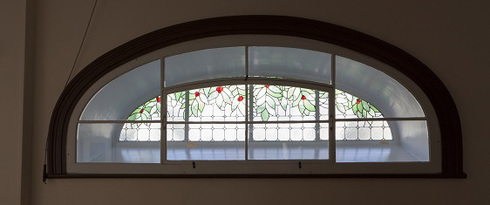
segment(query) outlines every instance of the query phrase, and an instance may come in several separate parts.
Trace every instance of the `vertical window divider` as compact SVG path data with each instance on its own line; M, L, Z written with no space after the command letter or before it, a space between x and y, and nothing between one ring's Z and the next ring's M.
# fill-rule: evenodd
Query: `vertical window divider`
M185 102L184 119L184 129L185 133L184 142L188 143L189 141L189 115L189 91L188 89L185 93Z
M253 99L249 93L249 87L247 81L249 72L248 67L249 69L249 52L248 45L246 45L245 48L245 96L246 100L245 105L245 132L244 147L245 161L248 161L248 142L250 134L249 125L249 116L253 116L254 115L249 115L249 110L251 113L254 109L249 109L249 106L252 106L252 99Z
M161 157L160 161L163 165L166 162L167 158L167 97L164 93L165 81L165 57L162 57L160 61L160 68L161 66L160 73L161 73L160 78L160 107L160 113L161 130L160 137L161 135L160 146L160 157Z
M336 93L336 63L335 58L336 60L336 56L333 52L331 55L331 78L332 90L328 97L329 102L329 128L330 126L329 133L329 159L332 163L336 163L336 138L335 134L336 132L335 127L336 129L335 118L335 112L336 108L335 104L336 98L335 91Z
M317 90L315 90L315 119L317 122L315 124L315 141L320 141L320 122L319 124L320 116L320 107L319 96L320 98L319 91Z

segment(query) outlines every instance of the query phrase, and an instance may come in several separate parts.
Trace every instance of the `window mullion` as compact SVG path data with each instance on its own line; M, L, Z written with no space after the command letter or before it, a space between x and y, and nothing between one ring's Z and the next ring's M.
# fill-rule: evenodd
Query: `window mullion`
M332 162L336 163L336 138L335 134L336 132L335 128L336 126L335 117L336 105L335 107L336 95L335 96L336 88L336 62L335 64L336 55L332 53L331 58L331 75L332 91L328 93L328 98L329 110L328 108L329 116L329 139L329 158Z
M161 105L160 110L161 129L160 138L160 158L161 156L160 162L162 163L166 162L167 158L167 105L167 97L164 93L165 75L165 58L162 58L160 62L161 63L160 68L161 75L160 78L160 101Z
M185 125L184 129L185 133L184 142L188 142L189 140L189 115L190 117L189 110L189 93L188 89L185 93L185 106L184 117Z

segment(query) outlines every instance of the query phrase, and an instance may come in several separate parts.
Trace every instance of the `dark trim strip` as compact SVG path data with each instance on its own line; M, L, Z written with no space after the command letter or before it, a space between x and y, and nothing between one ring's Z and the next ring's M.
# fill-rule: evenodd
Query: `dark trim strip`
M98 80L109 72L134 59L151 52L172 45L196 39L226 35L251 34L279 35L306 38L333 44L353 50L378 60L391 66L404 74L416 83L425 93L431 102L436 112L441 132L442 160L442 173L435 175L403 175L407 177L421 177L425 176L440 177L452 177L459 178L466 175L463 171L462 144L462 134L458 111L454 102L449 92L442 82L428 67L411 55L392 45L373 37L348 28L314 20L293 17L277 16L232 16L199 20L167 27L147 34L130 41L112 50L101 56L87 66L78 74L74 78L63 91L53 111L48 136L48 177L73 176L66 173L66 140L69 120L75 106L83 94ZM396 177L392 174L383 174L376 177ZM331 175L337 177L356 177L348 175ZM159 177L152 175L144 175L150 177ZM355 175L367 177L372 175ZM85 175L95 177L101 175ZM122 177L127 177L126 175L116 175ZM218 177L227 177L222 174ZM136 177L133 174L128 177Z
M54 179L67 178L458 178L462 179L466 178L466 174L460 175L453 175L431 174L68 174L64 175L48 175L48 178Z

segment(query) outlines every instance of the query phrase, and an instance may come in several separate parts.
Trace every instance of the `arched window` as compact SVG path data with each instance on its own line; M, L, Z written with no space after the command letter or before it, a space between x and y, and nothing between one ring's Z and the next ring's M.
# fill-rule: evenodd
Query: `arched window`
M447 143L455 149L460 133L448 134L448 129L459 129L459 121L448 92L434 75L420 75L431 71L407 54L380 41L350 30L315 21L285 17L248 16L220 18L190 23L164 29L139 38L120 47L121 52L112 51L82 71L67 88L61 102L71 100L68 110L60 103L54 112L50 135L50 177L74 174L85 176L100 174L122 176L133 175L144 176L249 175L340 176L429 176L464 177L459 164L447 165L452 160L457 164L459 159L448 159L451 154L460 155L459 150L448 150ZM256 20L264 20L266 25L282 25L281 29L255 24ZM242 26L242 30L226 27L237 23ZM441 96L451 100L448 104L441 104ZM454 125L456 119L456 128L448 128L448 120ZM442 119L443 115L455 116L455 119ZM289 24L307 23L298 28ZM141 49L126 50L137 44ZM434 89L443 92L436 95L429 88ZM319 26L320 30L313 32L313 25ZM376 44L379 49L369 48L370 44ZM69 119L60 124L59 117ZM203 28L197 34L195 28ZM440 105L446 108L442 113ZM215 25L210 29L205 25Z

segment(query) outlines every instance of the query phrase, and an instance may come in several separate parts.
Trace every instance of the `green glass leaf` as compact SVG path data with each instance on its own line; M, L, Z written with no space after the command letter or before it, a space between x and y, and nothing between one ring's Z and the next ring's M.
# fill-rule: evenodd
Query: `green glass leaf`
M315 110L316 110L314 105L308 100L303 100L305 109L311 112L315 112Z
M281 107L285 112L287 109L288 102L287 102L286 98L282 98L280 103Z
M268 120L270 116L269 117L269 113L266 108L265 110L264 108L264 110L261 114L262 121L268 121Z
M275 98L280 98L282 97L282 93L280 91L276 92L274 92L270 89L268 89L267 92L268 95Z
M370 109L370 108L367 102L363 100L359 103L362 104L364 110L369 111Z
M205 103L199 100L198 103L198 108L200 112L204 112L203 111L205 107Z
M198 107L197 103L192 103L194 104L190 107L190 111L192 112L190 112L191 116L199 117L198 116Z
M266 108L266 106L265 105L261 105L257 107L257 113L262 113Z
M356 114L358 111L358 107L356 106L348 106L351 107L353 113Z
M131 115L128 119L129 120L135 120L137 116L135 115L137 114L135 114Z

